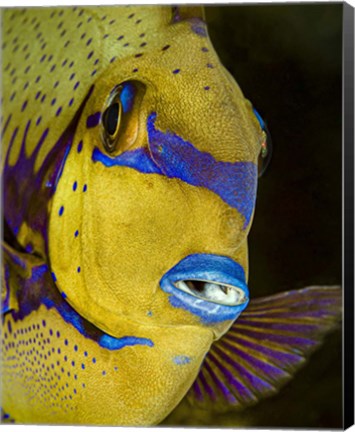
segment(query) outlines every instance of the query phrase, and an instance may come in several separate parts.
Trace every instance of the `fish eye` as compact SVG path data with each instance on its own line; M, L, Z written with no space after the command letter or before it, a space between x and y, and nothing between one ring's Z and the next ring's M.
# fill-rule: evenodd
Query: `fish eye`
M103 118L103 122L106 132L112 137L114 136L119 128L119 124L121 112L121 105L119 102L115 102L108 107L104 113Z
M271 136L269 131L265 122L255 108L253 108L254 113L258 121L263 132L263 138L260 152L258 160L258 176L261 177L265 173L268 166L270 162L272 154L272 145Z
M195 297L197 297L213 303L224 305L233 306L239 305L245 303L248 299L242 289L238 287L215 282L200 280L182 280L175 282L176 289L177 288Z
M144 88L141 83L134 81L126 81L114 87L109 96L103 111L102 120L102 139L104 147L108 153L112 153L118 150L123 150L131 145L137 136L139 106L144 93Z
M116 146L116 139L118 135L120 128L122 113L122 105L120 99L120 95L122 91L122 87L118 86L114 91L112 98L109 102L108 106L105 110L102 117L103 135L103 139L104 145L107 151L111 153L115 150Z

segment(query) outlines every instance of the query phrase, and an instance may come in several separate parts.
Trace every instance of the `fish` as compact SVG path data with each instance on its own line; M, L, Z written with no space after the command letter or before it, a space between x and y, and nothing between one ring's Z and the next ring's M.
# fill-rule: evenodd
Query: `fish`
M311 286L254 299L248 286L248 235L254 217L258 178L270 160L271 148L267 126L220 61L209 38L203 8L191 6L13 8L3 9L3 87L1 115L3 207L4 221L2 277L2 391L2 422L34 424L158 425L185 397L195 406L211 410L243 409L279 391L293 376L330 331L340 325L342 289L338 286Z

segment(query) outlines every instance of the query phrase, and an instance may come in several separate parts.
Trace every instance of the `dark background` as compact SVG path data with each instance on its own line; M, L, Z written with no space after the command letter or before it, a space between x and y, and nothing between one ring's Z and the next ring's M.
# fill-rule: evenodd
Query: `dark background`
M273 157L267 172L259 181L255 219L249 236L250 256L250 271L249 286L252 296L257 297L312 285L341 284L341 244L342 216L341 212L342 130L342 4L260 5L239 5L219 7L206 7L206 15L211 39L222 62L237 80L245 95L259 111L269 126L273 142ZM185 401L164 421L163 425L266 427L342 428L342 400L341 333L340 329L327 337L322 348L312 355L311 360L279 394L239 413L213 413L193 408Z

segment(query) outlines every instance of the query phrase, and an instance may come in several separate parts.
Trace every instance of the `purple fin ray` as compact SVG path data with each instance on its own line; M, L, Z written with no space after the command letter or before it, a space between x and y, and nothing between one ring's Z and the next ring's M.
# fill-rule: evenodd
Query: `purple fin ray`
M336 327L341 316L342 293L340 287L310 287L253 300L224 336L213 344L203 363L199 375L186 397L192 404L224 412L232 406L236 409L252 405L262 398L275 393L292 378L292 374L304 364L307 358L320 343L325 334Z

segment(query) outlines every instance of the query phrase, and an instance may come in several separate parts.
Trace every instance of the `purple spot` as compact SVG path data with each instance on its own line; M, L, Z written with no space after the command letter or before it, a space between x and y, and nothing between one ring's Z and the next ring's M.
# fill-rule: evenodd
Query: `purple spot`
M80 265L77 269L77 271L79 274L81 270Z
M208 52L209 51L208 48L204 47L202 47L201 50L203 52Z
M96 363L96 358L93 358L92 361L94 363Z
M139 53L134 56L137 58L141 57L144 55L141 53Z
M82 369L85 369L85 365L83 363L81 366Z
M21 109L21 113L22 112L26 109L28 101L26 100L23 104Z
M73 106L72 105L74 101L74 98L72 98L71 100L70 98L69 105L69 106Z
M106 371L102 371L102 375L105 376L106 375Z
M64 210L64 206L61 206L58 213L60 217L61 215L62 217Z
M73 191L76 191L77 187L77 181L74 182L72 187Z
M99 124L101 117L101 112L96 112L95 114L91 115L87 118L87 128L91 128L95 127Z
M108 23L111 25L116 22L114 21L116 20L112 20Z
M72 73L69 78L69 80L73 80L74 76L75 78L75 73Z
M56 116L59 116L62 110L62 107L59 107L56 113Z
M62 68L63 67L66 65L67 61L67 59L65 59L62 64Z
M105 34L103 38L104 39L108 38L109 35L107 34Z
M46 95L44 94L41 99L42 104L43 103L46 97Z
M77 82L76 83L73 88L73 90L76 90L78 87L80 83L79 81Z
M69 68L70 68L74 65L74 61L73 61L69 64Z
M134 68L132 72L138 72L138 69L136 67L135 70Z
M129 19L133 18L134 17L134 13L133 13L129 15L128 18Z
M203 22L199 20L196 21L198 22L193 22L191 26L191 30L196 34L200 36L205 37L207 36L207 33L206 28Z
M82 150L83 145L83 141L80 141L77 147L77 151L79 154Z
M205 85L204 90L209 90L210 88L210 86L206 86Z
M94 76L96 74L97 70L96 69L92 71L94 72L91 73L91 76Z
M175 69L173 72L173 74L178 74L180 71L180 69Z
M97 65L99 63L99 59L96 59L94 63L94 65Z
M40 81L41 77L42 76L37 76L37 79L36 77L35 83L38 83Z
M112 57L110 61L110 63L113 63L116 59L116 57Z
M126 43L122 46L126 47L129 46L129 43Z
M144 42L140 44L140 47L143 47L147 45L147 44L148 43Z
M16 92L13 92L10 98L10 100L11 102L14 98L16 94Z
M51 66L50 72L53 72L56 67L56 65L52 65L52 68Z
M118 41L123 39L125 37L122 35L117 38Z
M83 192L86 192L87 190L87 186L85 183L83 187Z
M170 48L170 45L167 45L163 47L162 50L163 51L165 51Z
M210 68L214 68L214 67L211 63L207 63L207 67Z
M92 51L88 54L87 59L89 59L93 56L94 52L95 51Z
M42 118L43 117L39 116L36 122L36 126L38 126L40 123Z
M87 351L84 351L84 356L87 357L88 355Z
M88 40L86 44L88 46L91 44L92 40L92 38L88 39Z
M43 62L45 60L46 56L46 54L45 54L41 57L40 62Z
M74 234L75 237L78 237L79 233L79 232L77 229Z
M59 81L55 81L57 82L55 83L53 88L55 88L59 85Z
M65 49L70 43L69 39L67 42L66 40L66 43L64 45Z
M56 102L56 98L53 98L51 102L52 107Z
M83 40L86 35L85 31L81 36L81 40L82 38Z

